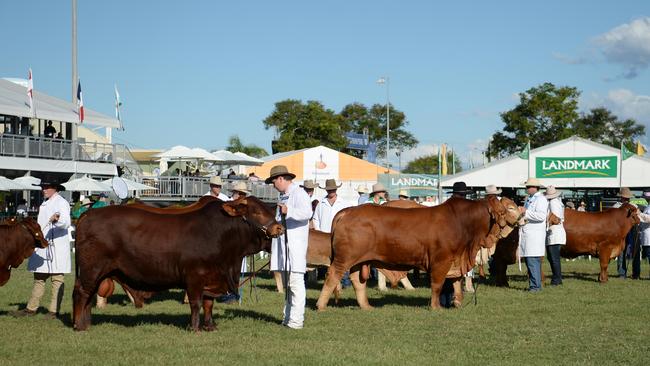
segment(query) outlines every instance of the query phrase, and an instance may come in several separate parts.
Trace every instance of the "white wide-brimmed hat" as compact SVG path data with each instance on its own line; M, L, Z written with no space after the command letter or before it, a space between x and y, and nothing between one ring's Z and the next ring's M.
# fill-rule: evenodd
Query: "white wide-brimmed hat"
M487 195L494 194L492 195L497 195L502 193L502 190L496 187L496 185L490 184L492 185L487 185L486 188L485 194Z
M547 199L553 199L560 196L562 193L562 192L556 189L555 186L551 185L549 186L548 186L545 193L544 194Z
M634 196L631 191L630 188L626 187L622 187L620 190L619 196L622 198L626 198L630 199L634 197Z
M363 194L368 193L368 189L367 186L363 185L359 185L357 188L357 192L361 194Z
M252 193L247 189L247 185L245 182L241 181L235 184L231 190L232 192L236 192L243 193L247 195L249 195Z
M212 176L209 181L209 184L212 185L222 186L223 184L223 182L220 176Z
M522 184L526 187L537 187L539 188L544 187L538 179L534 177L530 177L527 181Z
M403 190L399 190L398 196L409 197L407 190L401 189Z

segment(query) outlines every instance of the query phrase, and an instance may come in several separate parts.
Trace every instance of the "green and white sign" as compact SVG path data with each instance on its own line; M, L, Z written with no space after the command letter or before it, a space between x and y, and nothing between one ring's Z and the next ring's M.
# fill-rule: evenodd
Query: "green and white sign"
M617 178L618 156L604 156L602 157L536 157L536 178Z
M437 194L438 180L438 175L412 174L378 174L378 181L384 185L389 193L392 199L396 199L398 195L399 190L406 190L409 196L413 197L432 196Z

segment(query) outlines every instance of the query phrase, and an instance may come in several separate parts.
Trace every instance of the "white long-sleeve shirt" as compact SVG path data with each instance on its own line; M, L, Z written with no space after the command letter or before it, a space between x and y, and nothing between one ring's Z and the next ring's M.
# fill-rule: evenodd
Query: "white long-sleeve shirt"
M338 197L335 201L334 204L330 204L329 200L325 196L322 200L317 207L313 219L314 229L327 233L331 233L332 223L334 217L337 213L343 209L351 206L349 203L344 201Z
M546 220L548 212L548 201L541 192L537 192L532 196L528 197L525 205L526 211L524 216L527 222L521 229L520 234L520 249L521 257L541 257L545 255L546 233Z
M62 197L57 193L42 203L39 209L38 222L45 238L48 240L49 244L47 248L36 248L28 262L28 269L30 272L43 273L52 273L54 274L71 272L71 257L70 244L68 234L68 228L71 224L70 211L70 204ZM48 222L55 213L59 213L59 220L53 223Z
M285 234L273 239L272 245L271 262L271 271L287 271L301 273L306 272L306 256L308 243L309 225L309 221L312 215L311 201L307 193L295 183L292 183L284 194L280 195L279 203L284 203L287 207L286 220L286 229L288 241L288 255L285 269L285 256L286 250ZM276 211L276 220L281 223L281 212L279 206Z

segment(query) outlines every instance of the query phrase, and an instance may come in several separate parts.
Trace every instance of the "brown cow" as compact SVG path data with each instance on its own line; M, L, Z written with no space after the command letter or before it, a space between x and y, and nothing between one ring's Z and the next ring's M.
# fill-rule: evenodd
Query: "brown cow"
M345 270L349 269L360 308L370 308L365 291L365 281L368 264L395 270L404 270L415 267L429 273L432 293L431 307L440 308L439 297L444 280L452 267L458 268L460 273L465 273L473 266L477 251L482 246L489 247L496 244L498 237L507 235L516 224L520 216L517 206L511 200L504 198L500 201L493 197L473 202L462 198L451 198L441 205L415 210L365 205L343 210L334 217L333 248L333 260L317 304L319 310L324 310L335 287ZM359 270L365 272L360 276Z
M13 218L1 224L0 225L0 286L5 285L10 278L11 268L16 268L26 259L32 255L36 247L45 248L49 244L43 236L40 226L36 221L30 218L20 219Z
M313 229L309 229L309 243L307 253L307 266L312 268L317 267L329 267L331 263L332 252L331 247L331 234ZM391 284L391 288L396 288L399 282L408 277L406 271L393 271L381 268L379 270L388 280ZM404 282L403 284L406 289L412 290L413 288L409 282Z
M590 255L599 257L600 263L599 281L603 283L608 281L607 269L610 259L615 258L623 251L626 236L634 224L638 224L637 207L627 203L620 207L609 209L602 212L582 212L570 209L565 209L564 227L567 234L567 243L561 247L561 255L565 258L574 258L581 255ZM518 246L518 236L514 233L499 244L493 257L493 274L496 285L508 286L506 275L507 265L516 263L516 253ZM555 215L551 214L549 218L551 222L560 221Z
M192 330L199 331L199 311L202 301L203 309L203 330L215 330L212 315L213 297L236 290L242 257L270 248L271 237L276 237L283 232L282 226L276 222L273 212L255 197L248 197L225 203L217 199L207 203L199 209L181 214L162 214L127 206L111 206L87 212L78 222L76 249L76 278L73 296L73 321L75 330L86 330L90 324L91 300L104 278L116 277L133 289L143 291L157 291L172 288L183 288L187 290L190 300Z

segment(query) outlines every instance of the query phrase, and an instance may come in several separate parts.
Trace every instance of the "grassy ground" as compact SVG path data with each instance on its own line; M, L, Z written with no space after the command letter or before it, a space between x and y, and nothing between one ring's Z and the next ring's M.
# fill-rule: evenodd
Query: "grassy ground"
M29 318L15 319L7 313L24 306L31 289L31 275L22 267L13 271L10 282L0 289L0 364L185 364L191 361L205 361L218 364L294 365L365 364L477 364L617 364L636 365L647 364L650 339L650 285L647 262L642 266L644 280L636 281L613 278L605 285L596 284L598 265L596 261L578 260L574 262L562 262L565 278L564 285L557 288L546 287L540 294L524 293L527 279L512 265L509 272L511 288L507 289L481 285L478 290L478 307L468 295L464 309L431 311L428 307L430 293L423 280L416 291L391 290L385 295L371 288L369 295L374 311L358 310L351 289L344 290L342 303L321 314L313 310L320 287L309 288L305 329L297 331L280 327L283 296L272 291L274 286L269 278L258 281L258 302L252 302L247 289L243 305L220 305L216 306L217 332L195 334L187 330L189 306L179 304L182 294L179 290L161 293L142 309L134 309L120 291L103 310L93 309L93 324L88 332L73 332L70 326L72 275L66 278L66 294L63 306L65 320L44 320L42 314ZM616 263L611 263L609 275L614 275ZM47 292L43 304L50 300ZM546 263L544 272L551 273Z

